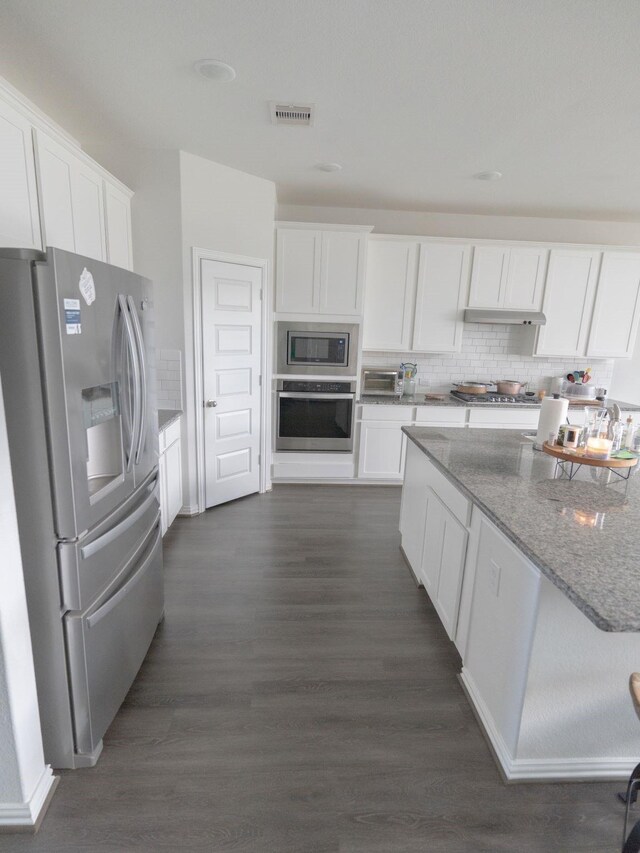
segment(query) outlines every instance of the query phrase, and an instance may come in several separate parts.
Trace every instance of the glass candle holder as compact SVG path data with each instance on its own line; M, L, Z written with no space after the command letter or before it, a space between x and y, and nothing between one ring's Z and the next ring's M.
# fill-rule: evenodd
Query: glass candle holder
M591 437L587 439L586 454L588 457L596 459L608 459L610 456L612 445L612 441L607 438Z

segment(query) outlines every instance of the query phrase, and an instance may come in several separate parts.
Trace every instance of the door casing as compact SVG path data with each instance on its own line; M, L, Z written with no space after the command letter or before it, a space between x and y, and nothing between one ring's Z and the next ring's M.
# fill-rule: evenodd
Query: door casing
M272 344L272 302L270 267L268 259L232 254L194 247L192 253L193 295L193 330L196 440L196 479L198 512L205 512L204 399L202 325L202 286L201 263L205 260L216 261L254 267L261 271L261 315L262 337L260 358L261 390L260 435L260 494L271 489L271 393L271 372L268 368Z

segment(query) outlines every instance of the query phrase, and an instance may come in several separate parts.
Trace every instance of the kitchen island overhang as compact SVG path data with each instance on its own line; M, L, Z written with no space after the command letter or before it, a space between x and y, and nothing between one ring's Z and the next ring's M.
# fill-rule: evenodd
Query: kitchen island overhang
M464 663L460 677L507 780L624 779L640 758L640 724L633 711L627 688L628 675L640 664L640 476L626 483L603 485L588 474L571 482L554 478L555 460L536 451L518 431L478 430L471 436L463 430L405 427L408 443L401 515L402 550L414 573L429 594Z

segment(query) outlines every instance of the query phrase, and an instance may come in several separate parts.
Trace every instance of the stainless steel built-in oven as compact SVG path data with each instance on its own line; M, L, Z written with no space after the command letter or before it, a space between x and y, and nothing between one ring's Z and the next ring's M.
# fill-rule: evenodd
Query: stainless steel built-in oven
M281 321L277 323L277 374L302 374L355 376L358 347L358 326L353 324L291 322Z
M276 399L276 451L312 451L349 452L353 450L355 382L337 382L278 380Z

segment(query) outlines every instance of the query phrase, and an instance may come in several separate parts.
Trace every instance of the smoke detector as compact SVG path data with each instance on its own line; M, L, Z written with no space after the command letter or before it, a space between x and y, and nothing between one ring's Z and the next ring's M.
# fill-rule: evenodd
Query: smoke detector
M271 124L282 125L313 126L315 117L315 105L311 104L289 104L281 102L270 101Z

